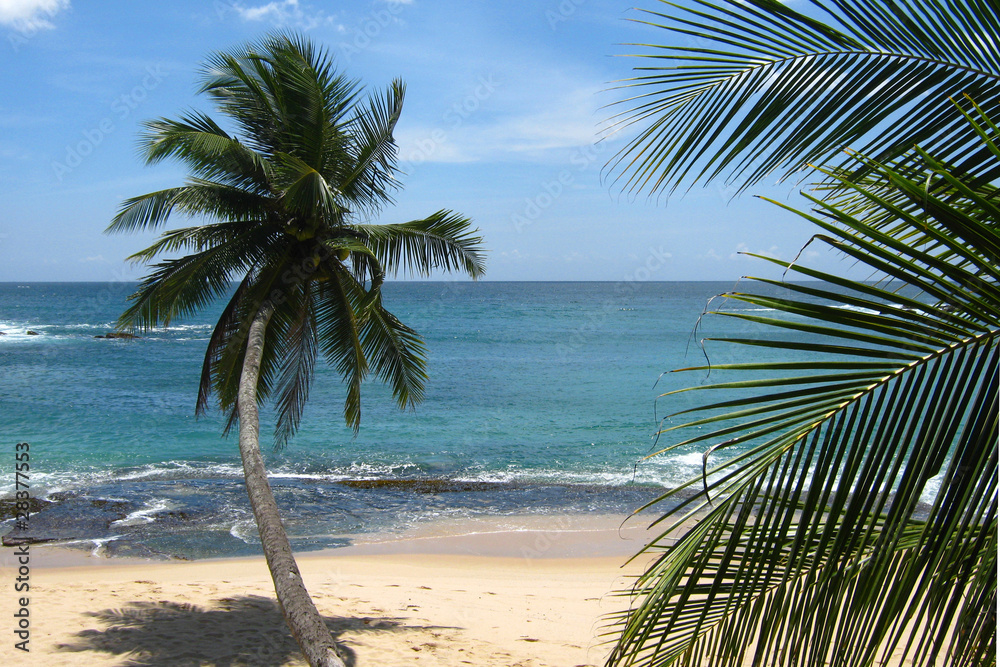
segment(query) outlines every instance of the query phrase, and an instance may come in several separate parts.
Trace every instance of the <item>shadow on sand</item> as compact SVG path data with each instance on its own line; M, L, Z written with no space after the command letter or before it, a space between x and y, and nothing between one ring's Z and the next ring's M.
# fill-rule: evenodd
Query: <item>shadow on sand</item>
M77 634L78 642L57 645L57 650L64 652L101 652L122 656L120 665L129 667L188 666L234 667L241 665L268 667L283 665L296 658L305 663L286 625L276 601L258 596L219 598L211 609L175 602L133 602L124 608L85 613L107 626L104 630L86 630ZM400 618L354 618L326 617L326 622L338 643L343 632L374 632L385 633L429 629L425 626L406 625ZM350 649L341 645L348 666L354 665L357 659Z

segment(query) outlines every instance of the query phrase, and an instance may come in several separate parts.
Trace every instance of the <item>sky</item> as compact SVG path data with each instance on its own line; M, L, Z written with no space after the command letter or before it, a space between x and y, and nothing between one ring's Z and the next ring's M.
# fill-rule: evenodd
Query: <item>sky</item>
M66 0L0 0L0 281L115 281L141 278L145 269L124 259L154 241L154 235L108 236L103 231L124 199L182 183L185 173L179 164L144 165L137 153L137 138L144 120L177 116L190 107L215 113L205 97L196 95L199 67L210 54L252 41L277 28L301 31L333 53L340 71L379 91L397 77L407 82L406 102L396 131L404 188L378 221L401 223L447 207L473 219L488 248L487 280L736 280L744 274L775 276L769 265L741 254L749 250L791 260L813 233L806 221L746 193L734 200L732 190L715 183L655 200L625 193L606 177L604 167L629 135L609 132L610 120L627 94L617 86L639 62L630 43L665 41L664 32L636 23L635 0L471 0L445 3L428 0L341 0L335 3L303 0L185 0L156 3ZM794 203L798 197L794 184L755 187L753 192ZM640 6L657 7L655 0L638 0ZM179 218L167 227L188 224Z

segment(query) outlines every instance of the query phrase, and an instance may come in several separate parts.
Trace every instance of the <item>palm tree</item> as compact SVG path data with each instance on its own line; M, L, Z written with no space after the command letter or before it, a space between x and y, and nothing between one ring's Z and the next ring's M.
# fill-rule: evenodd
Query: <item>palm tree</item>
M645 549L655 557L630 591L635 605L615 617L617 642L608 665L871 665L894 654L922 665L995 665L996 641L998 370L1000 363L1000 196L993 184L1000 174L998 59L1000 31L995 3L814 0L812 7L828 14L830 26L773 0L728 0L675 6L649 23L700 42L693 46L656 47L654 66L629 83L643 91L619 122L640 127L637 136L609 165L633 192L668 193L686 181L724 176L741 191L773 172L786 177L804 164L832 161L845 144L861 145L817 172L825 179L807 199L809 212L774 202L821 228L809 243L828 245L871 273L869 280L852 280L796 262L770 260L807 283L751 279L765 289L728 292L726 304L747 304L751 310L723 308L714 313L760 327L753 335L718 339L745 347L758 361L682 370L711 372L713 383L682 390L718 393L713 401L671 416L660 437L680 436L662 451L688 446L705 447L703 475L666 494L661 536Z
M159 229L174 212L211 222L164 232L154 244L129 259L153 265L118 322L122 330L148 330L197 311L220 298L228 299L207 346L195 412L205 412L212 392L229 417L226 430L237 424L247 489L280 606L294 636L311 665L343 665L333 639L303 585L268 482L260 450L258 405L271 399L276 413L275 444L282 447L297 429L318 355L338 370L346 384L344 419L356 432L360 424L361 382L371 373L388 383L401 408L421 401L425 378L425 351L419 336L382 306L381 288L387 272L407 271L425 275L435 269L463 271L475 279L485 271L480 238L467 219L444 209L422 220L391 224L372 224L398 186L393 130L402 109L404 86L397 79L382 93L362 97L358 83L337 72L329 55L302 37L281 33L207 59L200 92L207 94L232 130L203 113L189 110L176 120L160 119L148 122L141 143L147 163L176 159L192 170L186 184L125 200L108 229L111 233Z

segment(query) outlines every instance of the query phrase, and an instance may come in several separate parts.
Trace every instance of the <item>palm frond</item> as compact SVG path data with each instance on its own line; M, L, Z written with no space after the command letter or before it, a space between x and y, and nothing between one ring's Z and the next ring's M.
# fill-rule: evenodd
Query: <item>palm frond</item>
M315 314L319 347L327 362L334 366L347 385L347 395L345 399L344 414L346 423L357 432L360 427L361 413L361 386L370 369L362 341L362 332L366 316L365 307L368 295L364 287L346 270L340 270L328 280L317 284Z
M229 414L224 434L237 424L237 400L249 333L254 319L263 308L273 309L295 285L284 281L294 260L294 248L286 244L275 252L266 254L266 260L259 266L248 272L242 284L246 286L234 308L233 323L222 330L211 361L212 388L217 397L220 408ZM287 330L287 318L280 318L272 327L270 320L265 331L265 348L262 352L257 389L257 402L264 405L270 396L275 378L278 342Z
M426 348L416 332L402 323L382 306L380 297L367 308L367 315L362 333L362 344L370 366L380 379L390 385L394 396L401 408L413 407L423 399L426 376Z
M279 252L283 241L267 231L251 230L228 241L180 258L165 260L153 266L153 271L141 281L138 290L128 298L132 303L119 319L119 326L127 330L149 330L159 325L167 326L176 318L190 315L202 309L227 292L234 278L250 272L270 252Z
M383 95L371 95L367 106L357 108L354 118L348 122L349 132L354 139L348 147L350 160L329 161L332 168L339 170L345 167L350 171L341 176L342 187L346 195L353 201L358 203L367 216L372 216L391 200L391 193L399 187L399 182L395 179L397 154L393 133L401 113L406 87L399 79L393 81Z
M482 254L482 239L477 230L470 229L469 220L450 211L442 210L424 219L404 223L376 225L355 225L357 230L367 236L371 248L382 264L393 269L420 275L429 275L432 270L463 271L473 278L479 278L485 271L485 260Z
M249 222L260 222L268 219L270 212L268 202L256 194L227 185L192 178L187 185L146 194L125 200L105 232L110 233L133 233L141 231L153 231L160 228L174 211L191 216L208 216L223 220L241 220Z
M855 146L878 162L894 159L918 144L967 173L980 173L987 182L1000 175L1000 171L983 171L994 162L985 146L970 139L962 119L953 115L948 99L969 95L991 116L1000 111L1000 67L994 46L1000 42L996 7L973 0L906 2L899 0L816 0L810 5L826 22L776 0L692 0L686 6L662 0L664 11L641 10L648 17L637 22L663 30L675 40L671 45L638 45L649 51L637 55L649 64L635 67L637 75L621 83L632 96L616 104L629 107L614 117L616 131L638 131L606 167L625 191L654 195L673 192L679 185L723 177L740 191L772 174L786 177L810 164L833 164L843 146ZM866 173L866 164L853 163L856 178Z
M199 92L207 93L219 106L221 110L235 120L253 148L263 153L284 152L296 155L314 167L320 166L317 161L322 154L324 131L327 126L339 123L355 103L359 86L357 82L335 72L332 66L332 59L309 42L295 35L278 33L241 48L210 56L202 72L203 82Z
M213 389L213 377L216 373L216 369L227 347L233 345L236 334L240 327L239 317L241 308L245 303L247 294L251 287L256 272L249 272L239 284L221 314L214 328L204 355L195 412L196 416L204 415L207 411L210 396Z
M345 215L339 203L340 194L337 188L325 179L323 175L313 167L297 157L286 153L278 153L276 157L281 166L276 183L283 191L283 205L297 218L305 221L315 229L317 220L323 220L328 226L339 226Z
M147 164L154 164L168 158L177 159L188 165L194 174L206 179L223 179L229 185L243 188L261 195L269 195L269 165L265 158L226 133L212 118L198 111L190 111L177 120L162 118L145 122L145 130L140 139Z
M279 360L280 375L277 382L275 403L277 416L275 428L275 446L280 449L285 446L298 428L308 395L310 383L317 356L317 330L314 314L315 306L313 288L304 283L288 293L272 317L288 318L285 334L277 338L277 356Z
M776 351L785 359L711 366L723 380L686 389L723 396L671 416L664 434L689 434L663 452L707 442L703 475L666 494L661 537L647 548L658 556L626 594L636 603L613 619L618 637L608 665L871 665L890 657L920 665L995 664L998 424L1000 420L1000 291L995 267L1000 264L996 208L934 158L919 150L909 158L924 161L924 177L914 179L877 161L855 156L878 182L870 187L842 178L838 184L855 195L851 211L879 212L877 225L813 196L814 212L798 214L823 228L822 240L883 277L873 282L853 281L795 263L777 261L791 275L818 281L802 283L753 279L773 292L729 292L730 302L771 309L774 316L727 309L718 314L765 327L772 334L759 339L721 337L710 340ZM994 133L976 133L990 153L997 143ZM950 190L926 184L955 182ZM927 242L908 246L915 233Z

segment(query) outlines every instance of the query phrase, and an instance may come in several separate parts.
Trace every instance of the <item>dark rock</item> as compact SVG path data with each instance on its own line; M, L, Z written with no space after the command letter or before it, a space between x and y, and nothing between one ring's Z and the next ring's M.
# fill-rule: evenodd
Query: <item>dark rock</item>
M41 335L40 333L32 330L27 330L26 333L26 335L33 336Z
M5 520L14 518L20 513L24 512L23 503L19 509L18 504L27 502L28 506L27 511L31 514L37 513L52 503L45 501L33 497L26 500L19 500L12 498L8 498L0 499L0 520Z
M104 335L97 335L93 337L103 339L136 339L140 337L130 333L124 332L111 332Z
M4 546L11 547L23 544L32 544L52 541L54 537L48 536L44 537L34 531L26 529L37 515L45 509L52 506L52 502L44 501L33 497L25 500L7 499L0 499L0 519L6 520L14 518L15 522L13 529L3 536L0 542Z
M55 538L47 538L32 536L25 536L19 537L9 534L2 537L2 546L7 547L15 547L24 544L37 544L55 541Z

